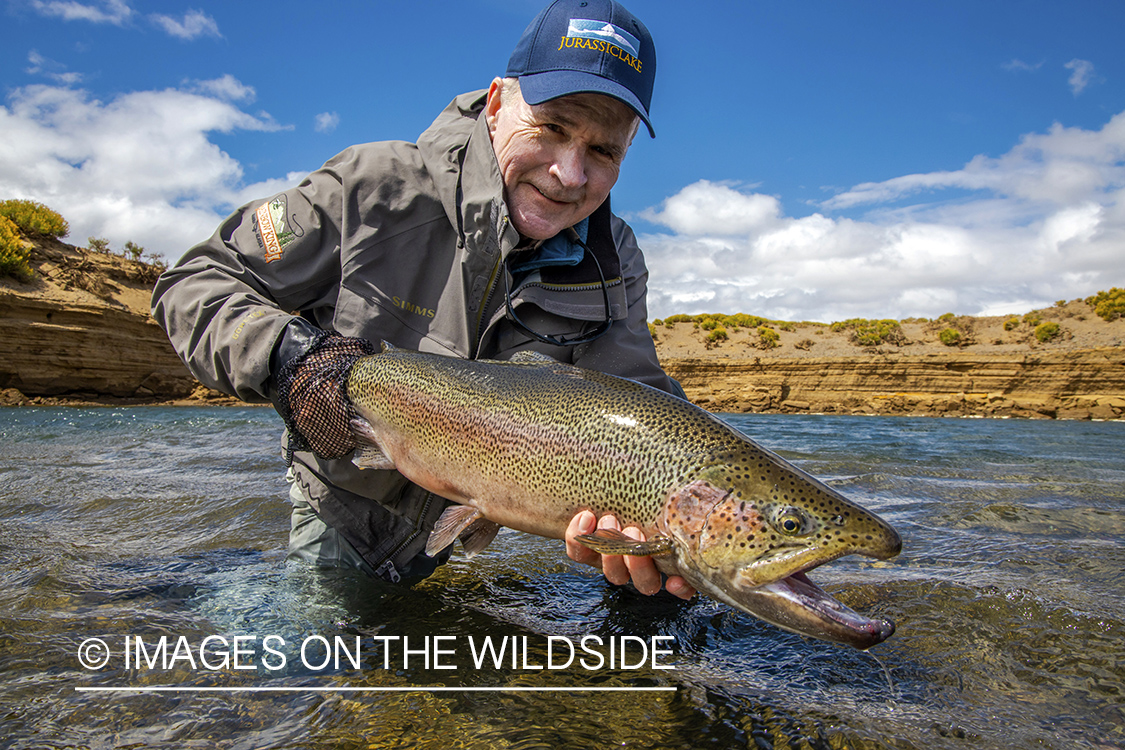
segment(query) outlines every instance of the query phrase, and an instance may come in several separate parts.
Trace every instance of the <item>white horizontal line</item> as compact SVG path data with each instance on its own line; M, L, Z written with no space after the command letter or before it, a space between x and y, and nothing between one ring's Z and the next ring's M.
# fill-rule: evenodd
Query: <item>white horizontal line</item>
M229 687L164 686L134 686L112 687L75 687L75 692L337 692L647 692L675 692L677 687L495 687L484 686L472 687L426 686L380 687L305 687L287 686L271 687L265 686Z

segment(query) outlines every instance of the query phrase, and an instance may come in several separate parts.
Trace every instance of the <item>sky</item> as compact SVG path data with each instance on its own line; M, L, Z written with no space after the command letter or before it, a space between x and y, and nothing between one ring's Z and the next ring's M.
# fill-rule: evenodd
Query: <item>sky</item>
M612 194L613 210L633 226L648 261L650 319L678 313L743 312L779 319L818 321L1020 313L1125 284L1125 5L1118 1L956 0L903 2L819 0L632 0L625 4L650 28L657 47L657 80L651 114L657 137L637 136ZM0 26L0 197L40 200L68 218L73 245L99 236L118 249L130 240L173 262L240 204L284 190L352 143L415 139L456 94L486 86L504 70L514 44L545 0L226 2L185 0L5 0Z

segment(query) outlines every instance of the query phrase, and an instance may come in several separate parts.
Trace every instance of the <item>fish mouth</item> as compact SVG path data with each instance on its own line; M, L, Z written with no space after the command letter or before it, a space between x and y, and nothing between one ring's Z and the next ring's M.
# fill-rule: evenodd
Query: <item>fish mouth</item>
M870 618L854 611L830 595L809 579L805 572L798 572L763 586L741 592L738 599L738 606L751 614L786 630L802 635L844 644L865 650L886 640L895 632L895 625L891 620Z

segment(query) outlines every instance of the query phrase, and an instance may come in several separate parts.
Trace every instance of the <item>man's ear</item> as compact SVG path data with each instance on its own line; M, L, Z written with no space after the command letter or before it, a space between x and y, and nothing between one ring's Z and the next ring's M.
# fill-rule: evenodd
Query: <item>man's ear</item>
M485 109L484 112L490 135L495 132L497 118L502 102L502 98L503 80L498 77L493 79L488 91Z

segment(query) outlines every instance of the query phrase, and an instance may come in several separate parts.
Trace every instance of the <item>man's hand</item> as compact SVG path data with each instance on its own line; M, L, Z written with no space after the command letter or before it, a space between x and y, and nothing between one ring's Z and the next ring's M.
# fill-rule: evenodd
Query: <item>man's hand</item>
M347 396L347 377L352 365L359 359L375 352L375 348L365 340L345 337L334 333L318 334L309 349L281 366L275 378L279 409L290 431L290 447L302 450L310 450L322 458L341 458L354 450L357 444L350 425L353 410Z
M658 593L661 588L661 575L651 557L631 555L603 555L575 541L575 537L593 532L596 528L607 528L621 531L628 536L643 541L646 536L636 527L621 528L616 518L611 515L602 516L600 520L589 510L577 514L568 526L565 536L567 554L574 561L600 568L607 579L615 585L622 585L632 580L635 588L643 594L650 595ZM680 576L668 576L665 587L668 592L682 599L688 600L696 593L695 589Z

